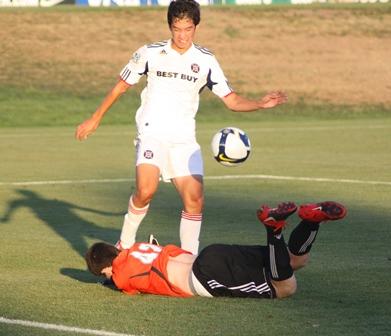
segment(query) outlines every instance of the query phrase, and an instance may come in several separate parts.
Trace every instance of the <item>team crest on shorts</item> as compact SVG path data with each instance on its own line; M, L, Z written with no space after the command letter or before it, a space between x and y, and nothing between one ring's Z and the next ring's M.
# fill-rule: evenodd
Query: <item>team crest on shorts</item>
M193 63L191 66L191 70L195 73L198 73L200 70L200 66L197 64Z
M144 157L147 159L152 159L154 155L152 151L150 150L146 150L144 153Z

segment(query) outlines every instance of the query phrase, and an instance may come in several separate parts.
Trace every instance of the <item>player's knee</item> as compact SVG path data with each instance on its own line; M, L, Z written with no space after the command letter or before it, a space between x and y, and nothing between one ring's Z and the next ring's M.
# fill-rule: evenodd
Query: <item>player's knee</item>
M295 276L294 275L288 279L281 281L272 281L273 285L275 289L277 298L285 298L291 296L296 293L297 288L297 284Z
M289 285L287 287L286 292L286 296L291 296L296 293L297 289L297 282L295 277L293 277L292 281L290 281Z
M204 204L204 199L203 195L196 197L193 201L193 202L196 208L197 207L200 211L200 212L202 211Z
M193 213L201 213L203 209L204 203L204 199L203 195L199 195L201 196L197 196L187 197L187 198L183 200L184 204L184 209L186 212Z
M150 203L155 193L155 189L143 188L139 190L138 190L133 194L131 199L133 203L136 207L143 207Z
M309 261L309 254L301 255L300 256L294 255L290 253L290 264L293 270L297 270L307 265Z

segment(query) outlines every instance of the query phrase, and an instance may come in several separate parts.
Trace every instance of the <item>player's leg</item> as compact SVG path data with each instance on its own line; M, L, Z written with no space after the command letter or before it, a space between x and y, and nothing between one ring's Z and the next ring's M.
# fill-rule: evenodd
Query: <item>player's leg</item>
M170 178L172 182L175 186L182 200L183 208L181 212L180 227L180 233L181 247L186 250L198 255L199 239L202 221L202 212L204 203L203 184L203 163L202 156L199 144L194 141L190 141L187 143L171 146L169 150L169 164L164 167L162 174L164 178Z
M134 244L138 228L148 211L150 202L157 190L161 171L161 168L167 160L166 156L168 152L166 144L151 137L145 136L141 136L136 143L136 191L130 196L127 214L125 216L120 238L119 242L116 245L117 248L128 248Z
M143 163L136 166L136 189L131 198L133 208L141 209L147 207L150 203L152 199L158 188L160 175L160 170L158 166L151 164L147 164Z
M181 197L183 204L183 209L181 213L180 228L180 232L181 248L182 248L194 254L198 254L199 242L199 238L202 222L202 212L204 203L203 186L203 177L200 175L195 175L191 176L185 176L173 178L172 181Z
M270 208L266 206L262 206L257 211L257 215L259 219L265 226L267 233L267 241L269 252L269 260L270 272L273 286L275 289L277 297L281 298L289 296L295 293L296 289L296 280L290 262L290 256L281 230L286 226L286 219L298 209L293 202L280 203L277 208Z
M291 257L291 267L295 270L305 266L308 262L309 258L309 253L315 241L321 222L331 220L337 220L343 218L347 212L345 207L341 204L331 201L327 201L325 202L308 204L300 206L298 213L299 216L302 220L292 232L288 244Z
M149 164L141 164L136 167L136 191L130 196L127 213L125 214L119 242L115 245L118 249L125 249L131 247L135 241L138 228L148 211L150 202L158 187L160 170L157 166Z

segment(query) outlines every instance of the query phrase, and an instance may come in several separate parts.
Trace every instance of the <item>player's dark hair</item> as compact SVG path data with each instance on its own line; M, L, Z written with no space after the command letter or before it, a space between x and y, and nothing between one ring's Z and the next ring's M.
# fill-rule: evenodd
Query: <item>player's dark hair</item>
M95 275L100 276L102 275L101 272L104 268L111 266L113 261L119 254L119 250L114 246L103 242L99 242L92 245L88 250L85 256L85 258L89 271Z
M199 3L194 0L173 0L168 7L167 18L168 24L170 28L175 19L181 19L188 18L192 20L195 26L199 25L200 19L200 7Z

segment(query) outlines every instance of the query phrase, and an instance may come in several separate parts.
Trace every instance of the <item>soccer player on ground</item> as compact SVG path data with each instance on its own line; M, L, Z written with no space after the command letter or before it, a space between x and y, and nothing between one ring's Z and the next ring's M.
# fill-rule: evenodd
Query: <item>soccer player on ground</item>
M163 247L146 243L136 243L128 250L119 251L115 246L104 243L97 243L91 246L85 255L88 269L95 275L103 275L112 280L117 288L128 294L146 293L178 297L204 296L209 297L225 296L234 297L269 298L285 298L296 292L296 280L294 272L307 264L309 257L309 253L317 235L321 222L342 219L346 214L346 208L339 203L329 201L320 203L301 205L298 212L301 221L291 233L287 247L282 233L287 218L298 209L293 202L282 203L275 208L263 206L257 211L257 216L267 230L267 246L252 246L215 244L207 247L197 256L173 245Z
M84 140L97 129L104 115L120 96L139 81L143 75L147 75L147 84L141 95L141 105L136 114L137 134L136 157L136 189L130 197L128 211L125 216L120 239L117 246L122 249L129 248L133 245L139 225L147 213L151 201L158 187L160 174L166 182L171 180L182 200L183 206L180 222L180 235L181 247L195 254L198 253L199 238L204 200L203 193L203 164L200 147L196 140L195 131L195 116L198 109L200 92L206 87L219 97L230 110L243 112L274 107L285 102L287 98L285 94L279 91L272 92L257 100L250 100L240 96L231 89L214 55L208 50L193 43L197 25L200 21L200 6L195 0L177 0L170 3L167 15L171 39L143 46L136 51L129 62L120 73L120 78L93 115L77 127L76 136L77 140Z

